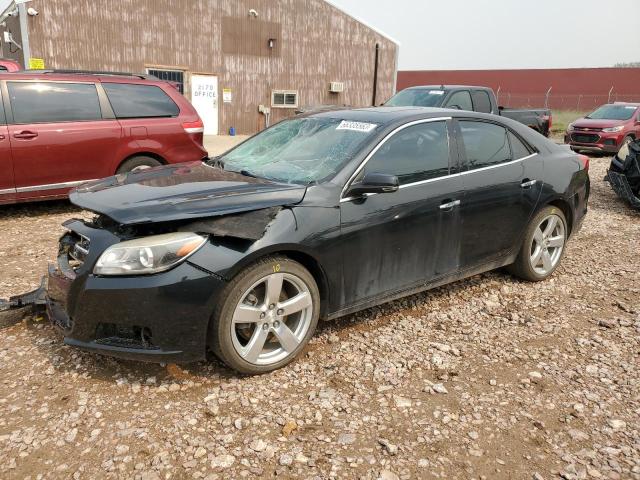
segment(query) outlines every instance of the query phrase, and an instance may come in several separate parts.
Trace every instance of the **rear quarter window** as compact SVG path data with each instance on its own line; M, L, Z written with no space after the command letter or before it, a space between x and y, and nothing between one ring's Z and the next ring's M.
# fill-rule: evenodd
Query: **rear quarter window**
M175 102L159 87L152 85L126 84L113 83L102 83L106 92L116 117L120 119L129 118L176 117L179 113L179 109Z
M512 152L512 158L515 160L529 156L533 151L515 135L509 131L508 134Z
M13 123L19 124L42 123L47 123L102 120L102 115L97 92L95 84L58 82L7 82L7 86L13 115Z

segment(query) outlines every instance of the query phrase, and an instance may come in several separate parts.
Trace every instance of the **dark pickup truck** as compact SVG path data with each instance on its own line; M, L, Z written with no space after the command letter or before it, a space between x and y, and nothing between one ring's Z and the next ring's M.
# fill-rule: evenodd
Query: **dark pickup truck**
M544 135L548 137L552 124L552 112L548 109L515 109L498 106L495 94L491 88L476 86L454 85L440 85L436 86L417 86L404 89L389 99L384 106L416 106L450 108L494 114L510 118L526 125Z

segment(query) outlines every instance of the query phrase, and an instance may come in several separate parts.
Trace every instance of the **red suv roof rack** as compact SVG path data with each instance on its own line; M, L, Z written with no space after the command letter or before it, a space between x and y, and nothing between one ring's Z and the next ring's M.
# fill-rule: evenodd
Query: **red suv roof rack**
M127 72L100 71L86 70L61 69L42 69L38 70L24 70L16 73L45 74L65 74L88 75L118 76L136 77L141 79L152 80L159 80L156 76L148 74L139 74Z

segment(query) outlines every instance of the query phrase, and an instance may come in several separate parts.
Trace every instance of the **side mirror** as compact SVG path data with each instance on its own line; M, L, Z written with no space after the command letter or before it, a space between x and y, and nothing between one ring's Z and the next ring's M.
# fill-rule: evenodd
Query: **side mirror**
M399 188L399 182L397 176L379 173L366 173L361 181L352 184L345 194L349 197L360 196L371 193L389 193L397 191Z
M503 106L498 106L498 110L500 111L502 111L506 108Z

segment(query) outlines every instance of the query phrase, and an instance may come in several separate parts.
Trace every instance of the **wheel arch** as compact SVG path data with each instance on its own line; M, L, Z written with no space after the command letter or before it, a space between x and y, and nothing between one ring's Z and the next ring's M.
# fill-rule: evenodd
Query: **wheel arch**
M574 218L573 217L573 210L570 203L565 199L560 198L549 201L546 205L554 206L560 209L563 213L567 221L567 229L568 227L567 238L572 234Z
M123 164L129 160L136 157L144 156L152 158L158 161L163 165L167 165L168 163L166 159L160 155L156 153L147 151L136 152L131 154L120 161L116 166L114 170L114 175L118 171Z
M329 308L331 294L330 296L329 278L322 264L318 258L314 253L295 244L277 244L256 251L251 254L240 259L230 268L225 271L224 277L229 280L234 277L249 265L267 257L278 256L284 256L299 263L308 270L315 280L319 290L321 302L320 318L325 318Z

